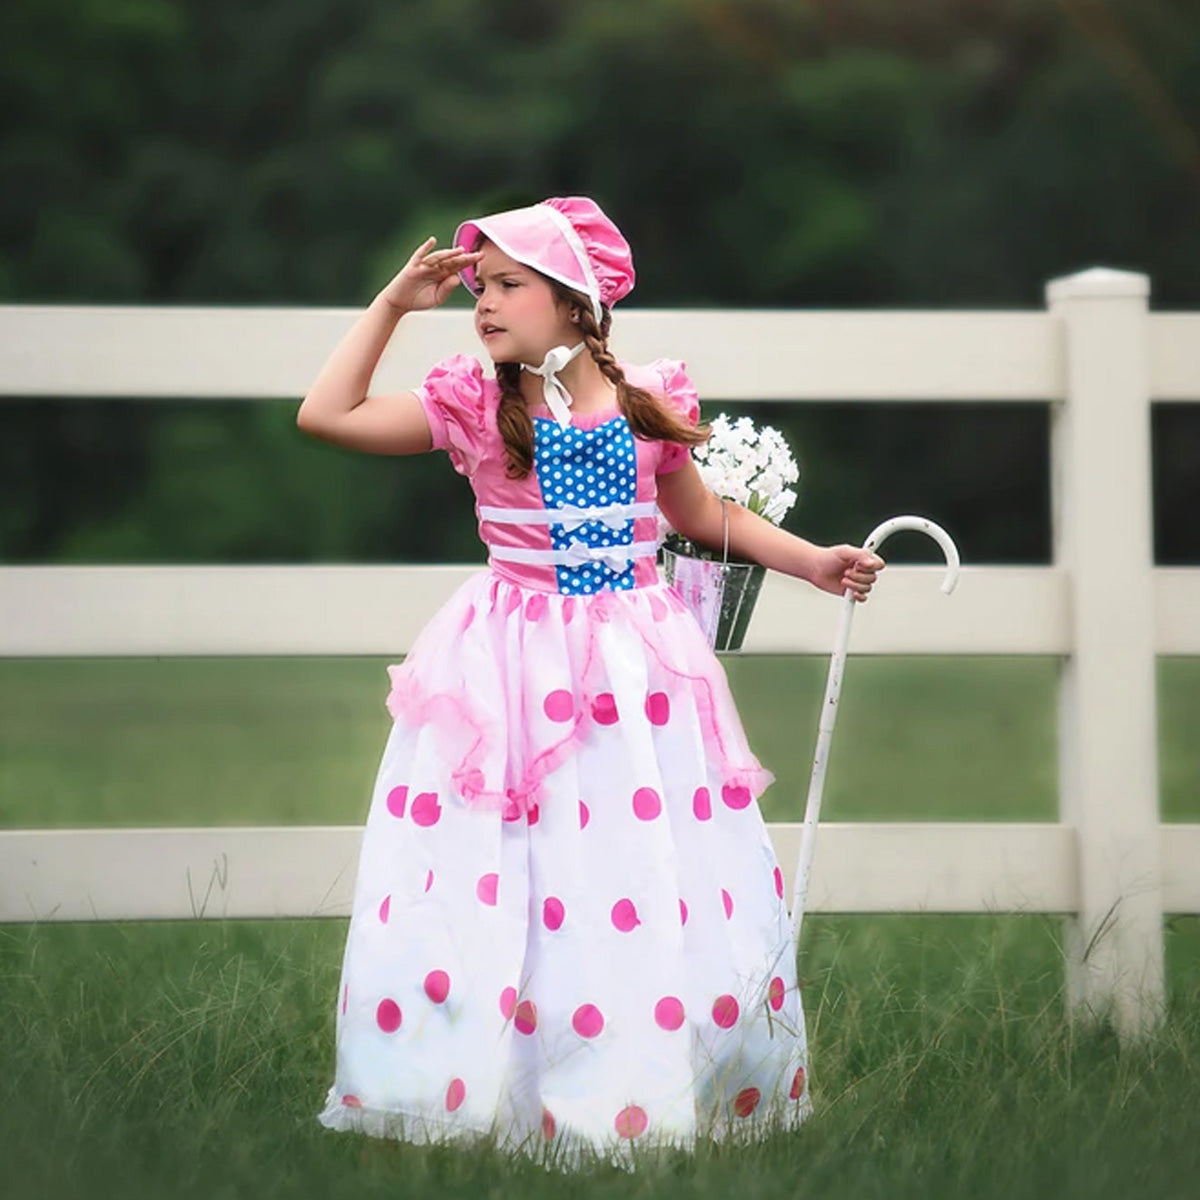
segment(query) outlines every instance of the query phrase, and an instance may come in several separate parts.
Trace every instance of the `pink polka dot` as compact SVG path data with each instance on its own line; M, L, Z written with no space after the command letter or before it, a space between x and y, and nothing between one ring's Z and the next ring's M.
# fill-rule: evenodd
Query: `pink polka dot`
M497 902L498 886L498 873L486 873L477 880L476 891L477 897L481 903L490 906L495 906Z
M575 610L575 597L568 596L563 602L562 614L564 624L569 624L573 618Z
M592 1004L584 1004L576 1009L572 1018L572 1025L576 1033L583 1038L594 1038L602 1032L604 1025L604 1019L600 1010Z
M533 595L525 605L525 618L532 622L538 621L546 613L548 602L544 593L538 592Z
M435 970L428 973L424 981L424 989L427 996L434 1004L442 1004L446 999L450 990L450 977L444 970Z
M342 1014L345 1014L347 1010L348 1000L348 984L345 984L343 990L341 1009Z
M656 726L662 726L668 723L670 712L670 704L668 695L663 692L655 692L648 695L645 704L645 713L650 723Z
M713 1005L712 1012L712 1017L715 1024L722 1029L729 1029L736 1023L739 1015L739 1006L735 997L729 994L723 994L717 998Z
M773 872L775 890L778 897L782 900L784 892L784 879L783 874L780 868L776 866Z
M712 815L711 802L711 795L708 788L703 786L696 789L693 799L693 811L696 818L701 821L709 821Z
M586 829L590 819L590 812L586 803L581 800L579 803L579 809L580 829Z
M600 725L612 725L618 721L619 716L614 695L610 693L603 693L595 697L592 704L592 712L594 720Z
M662 808L660 797L655 789L648 787L642 787L635 792L633 798L633 810L637 818L644 821L652 820L658 817Z
M390 789L386 799L386 805L390 814L397 818L403 818L407 801L408 789L406 785L401 785Z
M429 869L427 873L424 890L427 894L430 890L434 881L434 873L432 869Z
M731 895L726 889L722 888L721 891L722 902L724 909L726 919L731 919L733 912L733 900Z
M767 1002L777 1013L783 1006L783 998L784 994L787 990L782 979L781 980L777 974L767 986Z
M806 1079L806 1072L804 1067L800 1067L796 1072L793 1079L789 1093L789 1097L794 1100L799 1099L804 1092Z
M448 1112L454 1112L460 1107L464 1100L466 1091L464 1081L459 1078L453 1078L448 1086L445 1099L445 1107Z
M677 997L667 996L660 999L655 1006L654 1014L656 1023L659 1027L667 1031L673 1031L679 1029L684 1022L685 1012L683 1004Z
M622 898L611 908L611 922L617 930L623 932L630 932L641 923L634 902L627 898Z
M543 1108L542 1117L542 1133L545 1140L550 1141L556 1136L556 1121L552 1113L547 1109Z
M653 619L657 622L665 620L669 615L669 611L667 606L660 597L652 595L649 598L649 603Z
M510 615L520 607L522 602L522 598L520 592L514 588L507 588L504 604L504 615Z
M390 894L383 899L379 906L378 913L379 919L382 923L387 924L390 913Z
M536 1005L532 1001L526 1000L519 1003L516 1008L514 1024L518 1032L524 1035L530 1035L536 1030L538 1017Z
M760 1090L751 1086L738 1092L734 1100L734 1111L739 1118L745 1118L751 1115L760 1102L761 1096Z
M556 897L550 896L543 903L543 922L546 928L551 931L556 931L562 926L565 915L565 909L561 900Z
M752 797L749 789L742 785L725 784L722 788L722 800L730 809L739 810L746 808L751 802Z
M680 915L681 925L686 925L688 920L689 911L686 902L681 898L679 902Z
M505 1020L512 1019L516 1006L517 992L515 988L510 986L503 989L500 995L499 1002L500 1011Z
M341 1103L344 1107L361 1108L362 1104L361 1099L357 1096L353 1094L347 1094L342 1097Z
M507 823L512 823L521 819L524 814L519 803L510 790L506 795L501 811L502 820Z
M441 817L441 810L436 793L426 792L420 794L413 799L411 812L413 821L419 826L428 827L436 824Z
M669 588L666 593L667 604L676 612L681 613L687 610L681 598L674 588Z
M643 1109L636 1105L630 1105L621 1110L616 1116L614 1122L615 1130L622 1139L633 1139L645 1132L648 1124L647 1115Z
M553 722L563 723L571 720L574 710L574 703L571 693L564 689L558 689L549 693L544 700L543 706L546 717Z
M386 998L377 1005L376 1020L379 1027L384 1033L391 1033L399 1029L402 1019L401 1010L394 1000Z
M526 815L528 824L532 826L536 825L540 818L540 808L538 804L534 803L529 808Z

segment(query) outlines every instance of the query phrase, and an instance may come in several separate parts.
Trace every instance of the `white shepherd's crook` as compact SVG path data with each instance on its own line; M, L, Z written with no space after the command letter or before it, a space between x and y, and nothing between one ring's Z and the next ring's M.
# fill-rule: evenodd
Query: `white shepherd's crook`
M817 742L795 875L792 903L792 927L794 941L798 949L801 923L806 902L831 739L835 725L855 601L848 589L844 595L822 708ZM945 530L930 520L914 516L898 516L882 523L869 535L863 546L864 551L874 552L884 540L897 531L912 530L926 533L939 543L947 562L947 570L942 583L942 593L950 594L956 585L960 560L956 546Z

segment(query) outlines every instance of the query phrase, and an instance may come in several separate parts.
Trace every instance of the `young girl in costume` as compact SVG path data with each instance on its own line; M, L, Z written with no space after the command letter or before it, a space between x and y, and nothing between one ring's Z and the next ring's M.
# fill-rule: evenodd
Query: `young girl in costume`
M612 307L635 283L630 250L615 224L588 198L557 199L464 223L447 250L425 241L334 350L302 404L297 421L306 433L363 451L404 455L440 448L471 482L490 563L435 615L392 678L388 706L394 719L367 821L338 998L336 1078L320 1120L327 1126L420 1142L490 1136L501 1146L573 1163L592 1152L613 1159L640 1145L679 1145L796 1125L809 1111L804 1023L780 872L756 801L772 778L750 752L721 667L692 615L655 572L657 509L689 540L721 545L722 503L703 486L688 450L703 441L696 391L680 363L619 364L606 346ZM494 379L470 356L437 363L414 392L369 395L374 369L400 318L443 303L461 277L476 296L475 328L495 367ZM730 550L834 593L865 598L883 561L852 546L816 547L731 504Z

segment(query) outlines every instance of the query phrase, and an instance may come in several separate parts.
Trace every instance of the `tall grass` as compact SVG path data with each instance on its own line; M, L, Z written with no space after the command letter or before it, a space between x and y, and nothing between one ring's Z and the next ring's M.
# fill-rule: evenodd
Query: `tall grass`
M413 1197L687 1196L1042 1197L1194 1197L1200 1151L1200 921L1181 921L1171 934L1173 1013L1162 1036L1140 1049L1121 1048L1105 1031L1074 1029L1063 1018L1055 920L1036 917L810 919L801 960L812 1042L815 1116L800 1132L749 1148L711 1147L652 1160L634 1176L600 1168L568 1181L490 1151L402 1146L324 1131L314 1121L331 1069L333 1007L343 922L302 922L14 927L0 930L0 1127L5 1196L280 1196Z

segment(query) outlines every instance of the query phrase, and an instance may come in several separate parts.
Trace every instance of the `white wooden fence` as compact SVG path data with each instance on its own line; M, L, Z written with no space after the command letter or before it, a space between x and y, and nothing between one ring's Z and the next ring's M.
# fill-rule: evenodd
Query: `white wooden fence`
M966 567L950 601L938 594L939 567L891 568L856 620L854 654L1053 655L1061 659L1059 822L1040 824L826 824L822 830L809 908L825 912L1042 912L1065 914L1068 995L1075 1010L1110 1014L1126 1036L1152 1029L1163 1013L1163 913L1200 913L1200 826L1159 822L1155 679L1156 655L1200 655L1200 569L1154 569L1151 544L1150 401L1200 401L1200 315L1148 313L1148 280L1140 275L1095 269L1050 283L1046 312L625 312L619 318L616 349L633 362L667 353L686 359L705 399L1047 402L1053 413L1054 563L1049 567ZM0 656L397 654L470 569L455 567L95 567L0 567ZM0 921L345 915L352 895L358 828L282 828L0 831ZM0 396L298 398L354 314L348 311L22 307L0 308ZM748 652L829 653L839 602L785 578L771 578L747 640ZM381 364L377 387L407 388L441 355L474 348L468 315L461 311L408 317ZM784 865L795 862L798 825L771 828Z

